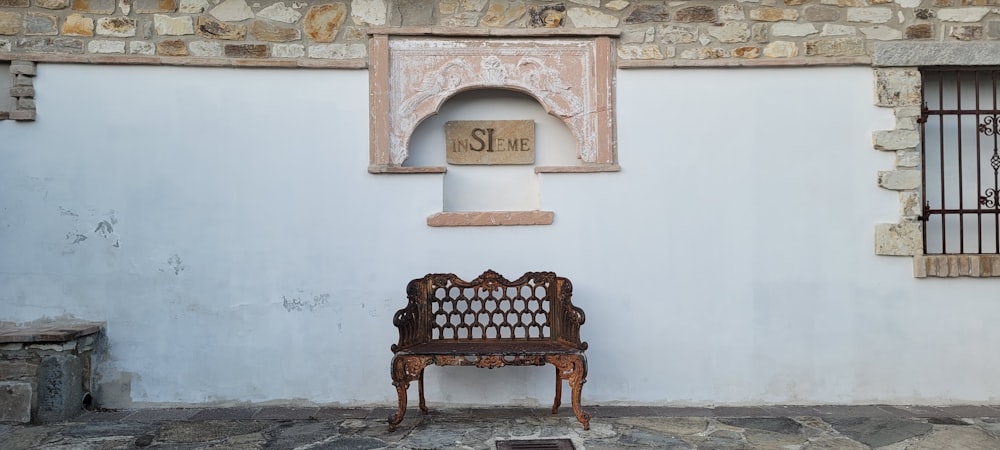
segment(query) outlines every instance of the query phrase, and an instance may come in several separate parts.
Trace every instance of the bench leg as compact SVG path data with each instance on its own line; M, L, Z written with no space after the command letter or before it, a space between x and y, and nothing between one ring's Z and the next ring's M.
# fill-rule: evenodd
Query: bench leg
M558 366L556 367L555 390L555 397L554 402L552 408L552 414L557 414L559 409L561 405L561 399L563 378L560 375L560 370Z
M586 358L582 355L553 355L546 358L548 362L556 366L557 372L557 378L556 401L553 407L553 413L556 412L561 401L561 383L563 379L569 382L572 392L572 405L576 418L583 426L583 430L589 430L589 423L591 416L583 410L581 405L582 389L583 385L586 381L587 367Z
M426 405L424 393L424 371L423 368L420 372L418 380L419 402L419 407L422 414L426 414L430 413Z
M389 430L390 432L394 432L403 419L406 411L407 401L407 391L409 386L409 382L401 382L399 383L395 383L398 397L398 408L397 412L388 418Z
M433 358L425 356L404 355L394 357L391 363L391 373L394 387L396 387L398 399L398 408L397 412L388 418L389 428L390 432L395 431L398 425L402 421L406 411L407 401L407 391L411 381L417 381L420 389L420 398L422 409L426 409L423 405L423 384L422 379L424 368L433 362Z

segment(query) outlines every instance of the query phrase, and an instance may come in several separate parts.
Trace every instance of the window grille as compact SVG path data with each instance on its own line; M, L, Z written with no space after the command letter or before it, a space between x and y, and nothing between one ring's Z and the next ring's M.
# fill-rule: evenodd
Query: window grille
M922 89L923 106L920 119L922 180L921 197L924 201L922 214L925 254L1000 254L1000 155L997 150L1000 127L1000 105L997 88L1000 81L1000 69L978 69L922 69L923 82Z

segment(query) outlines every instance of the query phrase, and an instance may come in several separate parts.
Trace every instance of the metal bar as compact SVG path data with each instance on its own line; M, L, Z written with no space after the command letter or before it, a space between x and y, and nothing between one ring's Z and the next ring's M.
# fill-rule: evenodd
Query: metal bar
M976 136L976 193L982 192L981 181L981 133L977 132L980 121L980 114L976 112L976 124L977 129ZM977 244L978 253L982 253L982 237L983 233L981 207L980 202L976 202L979 211L977 214L977 231L978 235ZM975 72L975 103L977 112L980 108L980 70ZM995 99L995 91L994 96Z
M926 127L925 127L927 116L926 114L927 106L925 89L927 73L921 72L923 82L921 84L921 98L922 108L921 115L918 120L920 133L920 157L921 179L920 197L921 207L921 213L920 218L923 222L922 233L923 249L926 254L928 249L927 236L929 218L927 213L924 209L928 204L926 200L926 187L927 183L926 176Z
M978 108L974 110L941 109L937 110L931 109L926 110L927 115L950 115L973 114L980 114L987 115L1000 114L1000 110L996 109L980 109Z
M963 152L962 137L962 115L957 115L957 124L956 128L957 132L957 162L958 184L958 191L959 209L964 209L964 202L963 173L964 169L962 156ZM962 105L961 72L955 71L957 109L962 110ZM959 253L965 254L964 226L964 215L959 215Z
M945 187L944 150L945 143L944 140L944 116L939 116L939 132L940 176L941 206L946 207ZM941 216L942 249L942 253L947 253L947 234L946 232L947 226L946 222L947 216ZM944 83L943 85L944 76L939 76L938 81L938 96L939 106L943 107L943 97Z
M994 226L995 238L995 253L1000 254L1000 208L994 212L995 220ZM995 109L997 106L997 77L998 71L994 70L992 73L993 103ZM994 149L997 149L998 140L997 133L993 132ZM994 181L994 188L998 187L997 173L995 170ZM994 126L996 126L996 116L994 116Z

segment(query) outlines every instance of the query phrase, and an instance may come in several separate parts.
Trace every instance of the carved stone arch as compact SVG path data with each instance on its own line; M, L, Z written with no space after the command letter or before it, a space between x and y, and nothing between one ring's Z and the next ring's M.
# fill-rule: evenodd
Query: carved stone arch
M613 42L608 36L530 38L511 36L502 37L390 36L375 30L372 34L370 80L371 148L370 171L374 173L395 172L409 156L408 144L411 134L423 120L435 114L446 100L461 92L478 89L506 89L524 93L534 98L549 113L565 123L576 140L577 155L585 165L608 166L616 164L614 97Z

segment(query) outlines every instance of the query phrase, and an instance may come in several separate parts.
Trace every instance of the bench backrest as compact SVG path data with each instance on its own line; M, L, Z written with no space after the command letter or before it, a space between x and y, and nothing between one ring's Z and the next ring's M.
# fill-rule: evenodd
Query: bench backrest
M391 348L394 352L411 346L434 341L450 341L459 342L555 340L583 350L587 344L580 341L579 328L585 320L584 311L572 305L572 284L567 278L559 277L554 272L529 272L512 282L490 269L474 280L466 282L453 274L430 274L411 281L407 287L408 305L396 313L394 324L399 328L400 340Z

